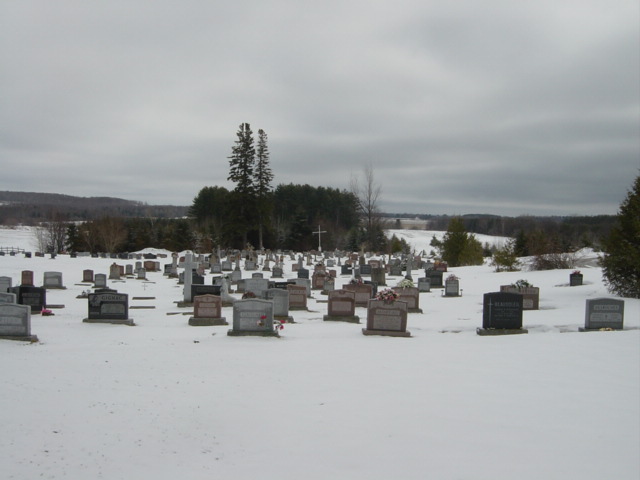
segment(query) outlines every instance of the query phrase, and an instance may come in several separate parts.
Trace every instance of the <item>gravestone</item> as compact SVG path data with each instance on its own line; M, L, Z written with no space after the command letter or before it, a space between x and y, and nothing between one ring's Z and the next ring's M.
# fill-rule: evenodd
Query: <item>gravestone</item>
M145 268L141 268L137 270L137 274L136 279L141 280L146 280L146 270Z
M400 265L395 264L390 266L389 273L390 276L401 276L402 274L402 266Z
M134 272L133 265L131 264L126 264L125 267L125 276L129 277L133 276Z
M483 299L483 315L482 328L477 329L478 335L492 335L515 334L528 333L528 330L522 328L523 320L523 296L519 294L510 292L494 292L484 294Z
M371 281L374 282L379 286L386 286L386 276L385 269L381 267L373 267L372 265L371 274Z
M109 279L112 280L119 280L120 278L120 267L115 263L114 263L110 266L109 275Z
M0 292L3 293L8 292L9 290L12 286L12 278L7 276L0 276Z
M143 263L143 268L148 272L155 272L156 270L156 262L149 260L148 260Z
M430 292L430 288L431 282L430 284L430 279L425 277L420 277L422 278L418 278L418 288L419 292Z
M570 275L570 286L582 286L583 284L583 274L579 273L573 273L571 274Z
M230 280L232 284L237 284L242 278L242 274L240 270L233 270L230 275Z
M264 274L260 272L254 272L253 274L252 272L251 278L257 279L256 278L260 279L264 278Z
M430 283L430 288L443 288L443 272L436 270L425 270L425 277L429 279Z
M66 289L63 284L62 277L62 272L44 272L43 278L43 288L50 289Z
M98 323L121 324L132 326L134 325L133 320L128 317L128 295L119 293L113 290L104 289L88 294L88 317L82 321L86 323Z
M311 281L311 288L315 290L322 290L324 287L325 279L329 277L328 276L324 271L318 271L313 273Z
M370 276L372 272L372 266L368 264L361 264L360 267L360 274Z
M324 284L323 283L322 293L326 294L331 291L335 290L335 280L331 277L325 277Z
M350 265L344 264L345 265L341 265L341 275L351 275L352 273L352 268Z
M323 318L324 321L342 321L352 323L360 323L359 316L355 316L355 292L343 289L335 290L328 293L328 313Z
M107 288L107 278L106 274L95 274L94 281L94 288L98 289Z
M398 300L391 302L386 302L382 300L373 299L368 303L367 316L367 326L362 331L364 335L375 335L401 337L409 337L412 335L407 330L407 317L408 307L406 302Z
M34 276L33 271L30 271L26 270L21 272L21 285L26 286L34 286L34 282L33 278Z
M191 295L191 287L194 282L193 281L194 274L197 275L194 271L198 266L197 262L194 261L191 253L185 255L185 259L183 263L184 269L184 276L183 297L184 303L190 304L192 300Z
M394 287L391 289L399 295L397 300L402 301L407 303L407 311L410 313L423 313L423 312L419 305L419 291L417 287Z
M257 266L255 261L247 260L245 262L245 271L252 271L257 269Z
M260 278L252 278L244 280L244 292L250 292L254 293L257 298L261 298L263 296L263 292L269 288L269 283L268 279Z
M581 331L606 330L622 330L624 318L624 301L622 300L607 298L586 299L585 314L585 324L584 328L580 328Z
M213 263L211 266L211 273L213 274L217 274L222 272L222 267L220 263Z
M85 283L93 283L94 281L94 271L89 269L85 269L84 271L83 269L83 277L82 282Z
M29 306L9 303L0 303L0 338L4 339L37 342L38 340L37 336L31 334L31 311Z
M221 263L222 272L223 271L232 271L233 269L232 262L227 260L226 260Z
M17 304L17 297L15 293L8 293L0 292L0 303L6 303Z
M193 299L195 296L214 295L220 296L222 288L222 285L203 285L195 284L191 286L191 298Z
M267 300L255 299L237 300L233 306L233 314L232 329L228 331L228 336L279 336L278 330L275 329L273 315L273 302Z
M449 278L445 281L444 296L447 297L456 297L460 296L459 281L457 278L453 279Z
M434 269L437 271L443 272L447 272L448 270L448 262L438 261L434 264Z
M355 296L355 305L361 307L367 307L369 301L373 296L373 285L369 284L357 284L348 284L343 286L344 291L345 290L354 292Z
M289 310L307 310L307 292L306 287L298 285L287 284L287 290L289 294Z
M309 279L309 270L304 268L299 268L297 271L297 278L305 279Z
M289 314L289 294L288 290L273 288L269 288L262 293L265 300L269 300L273 302L273 314L275 319L291 323L293 322L293 318Z
M17 298L17 304L26 305L30 306L32 314L40 314L46 306L46 289L38 287L28 286L20 286L11 288L10 293L15 293Z
M503 285L499 288L501 292L517 293L523 296L523 310L539 310L539 287L515 287L511 285Z
M283 270L281 267L277 266L274 266L272 270L272 278L283 278Z
M226 318L221 316L222 304L221 296L207 294L203 295L193 295L194 316L189 319L189 325L194 326L203 326L228 325Z

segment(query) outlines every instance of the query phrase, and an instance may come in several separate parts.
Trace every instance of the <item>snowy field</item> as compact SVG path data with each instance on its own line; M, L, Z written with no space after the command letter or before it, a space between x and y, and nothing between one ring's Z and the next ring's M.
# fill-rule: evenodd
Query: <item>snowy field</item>
M48 290L47 303L65 305L51 317L32 316L32 331L41 341L32 344L0 340L2 367L0 458L3 479L272 479L285 480L368 479L534 480L569 479L592 480L638 480L640 476L640 300L625 299L625 331L580 333L587 298L609 297L598 267L582 267L584 286L568 287L570 270L494 273L489 266L451 268L460 279L463 297L445 298L437 288L419 297L424 314L409 314L408 327L412 338L362 336L366 310L358 307L361 325L322 321L327 305L319 292L314 292L307 312L291 312L296 323L286 325L281 338L228 337L228 326L192 327L175 303L182 299L182 286L158 273L147 273L148 282L131 279L108 285L130 296L130 306L152 306L156 309L130 309L136 327L82 323L87 314L87 300L75 299L87 286L80 285L84 268L107 274L113 260L84 258L0 256L0 276L10 276L19 285L21 270L32 270L39 286L46 271L61 271L66 290ZM482 295L523 278L540 288L540 310L523 312L528 335L482 337L475 334L482 321ZM0 245L36 250L29 229L0 229ZM431 231L396 231L419 251L430 250ZM231 323L232 310L224 307L223 314ZM387 277L387 284L393 286L401 277ZM285 277L294 278L290 265L286 264ZM151 300L131 300L133 296L156 297ZM338 275L337 286L349 279ZM414 280L423 273L414 269Z

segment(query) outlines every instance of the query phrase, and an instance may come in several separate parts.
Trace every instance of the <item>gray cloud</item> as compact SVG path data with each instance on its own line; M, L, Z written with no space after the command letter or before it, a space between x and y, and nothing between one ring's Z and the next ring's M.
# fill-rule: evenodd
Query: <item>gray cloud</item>
M423 213L576 214L614 213L640 168L640 85L639 4L629 1L454 2L416 1L329 1L314 5L286 0L230 2L112 2L97 4L74 0L56 2L27 0L5 3L0 14L0 155L3 167L0 189L56 192L75 195L108 195L156 203L189 204L202 186L227 184L228 158L240 122L267 130L276 183L305 183L342 188L370 161L383 188L382 207L388 211Z

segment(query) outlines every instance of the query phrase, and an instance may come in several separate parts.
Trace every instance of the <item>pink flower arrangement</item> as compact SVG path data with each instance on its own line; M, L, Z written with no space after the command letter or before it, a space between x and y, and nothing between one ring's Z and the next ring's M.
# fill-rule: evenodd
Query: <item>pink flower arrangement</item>
M378 300L380 300L386 303L391 303L395 301L399 297L398 293L391 289L384 289L377 293L376 298Z

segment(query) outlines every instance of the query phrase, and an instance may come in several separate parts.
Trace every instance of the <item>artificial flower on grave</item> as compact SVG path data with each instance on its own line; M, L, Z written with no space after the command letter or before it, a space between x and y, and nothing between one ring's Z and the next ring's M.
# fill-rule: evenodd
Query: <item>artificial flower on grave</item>
M524 288L533 287L533 285L528 282L528 281L524 279L519 279L521 280L518 280L514 283L511 284L511 287L518 288Z
M44 309L41 311L41 315L44 316L52 316L55 314L49 309Z
M402 280L397 284L398 289L399 288L412 288L415 286L412 280L406 278Z
M579 270L574 270L572 273L572 275L581 275L581 271Z
M251 299L256 298L256 296L254 292L253 292L250 291L243 294L242 299Z
M386 289L382 290L376 294L376 299L379 300L383 301L385 303L392 303L396 300L397 300L399 296L398 293L391 289Z
M453 274L451 274L447 277L446 281L455 281L460 280L458 279L460 278Z
M284 320L279 320L279 323L274 324L274 328L277 330L283 330L284 328Z

